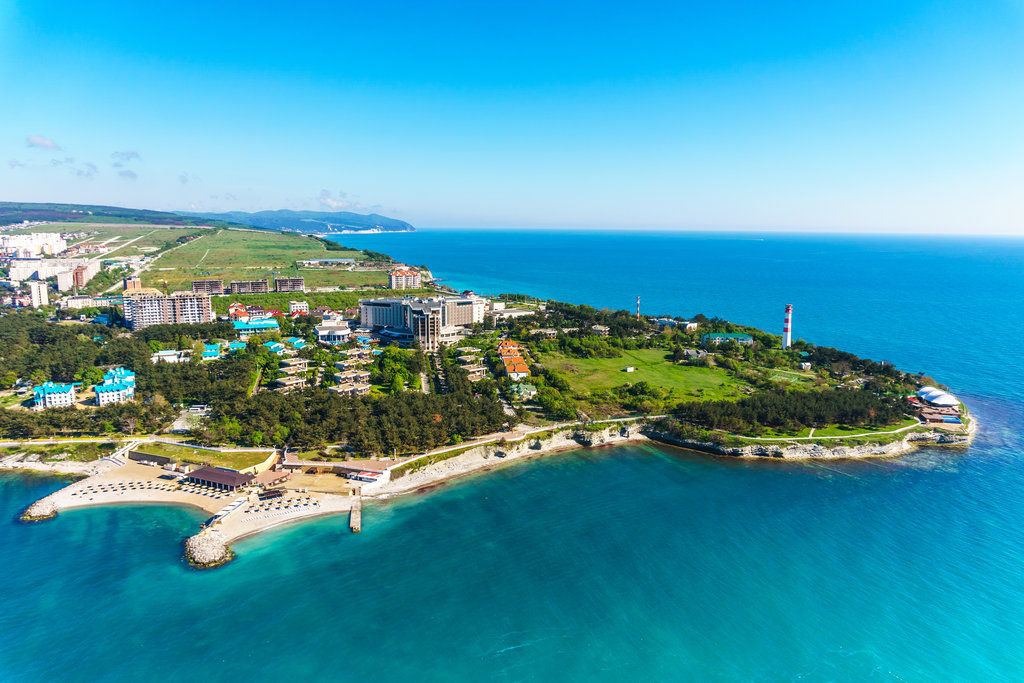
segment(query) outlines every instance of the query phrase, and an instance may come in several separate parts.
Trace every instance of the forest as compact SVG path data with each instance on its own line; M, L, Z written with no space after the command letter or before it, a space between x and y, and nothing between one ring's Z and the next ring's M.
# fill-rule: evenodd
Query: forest
M808 427L822 427L838 424L854 426L885 426L899 422L904 416L902 405L899 398L882 396L864 389L831 389L818 391L763 390L735 401L712 401L681 403L674 412L674 417L685 424L737 434L756 435L764 428L788 431L796 431Z
M416 386L426 363L421 351L388 348L376 360L372 372L376 380L392 390L389 396L343 398L319 386L287 394L266 390L249 396L259 367L274 368L277 360L253 338L245 351L213 361L183 363L151 363L150 355L161 348L191 348L198 342L235 337L232 326L225 323L149 327L130 335L97 325L55 324L27 311L0 317L0 333L5 371L0 378L8 388L23 377L37 384L46 381L96 383L102 378L103 366L122 365L136 372L136 401L97 408L63 408L40 411L0 409L0 437L18 439L86 435L131 434L156 431L170 424L180 410L176 406L199 403L214 406L209 424L198 427L193 435L200 443L321 448L329 443L346 443L355 454L420 451L500 429L507 419L493 390L476 395L462 368L448 364L448 391L442 395L401 390L404 384ZM307 346L303 354L310 357L327 352ZM306 321L287 330L296 331L309 326Z

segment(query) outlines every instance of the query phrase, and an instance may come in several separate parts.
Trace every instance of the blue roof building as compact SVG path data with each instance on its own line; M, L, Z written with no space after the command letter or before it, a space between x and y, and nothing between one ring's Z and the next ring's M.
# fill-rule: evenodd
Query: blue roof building
M247 347L246 342L238 341L228 342L228 348L230 352L244 351Z
M73 406L76 400L75 389L76 384L58 384L51 382L44 382L46 383L33 388L34 406L41 409L45 408Z
M240 338L245 338L253 334L269 331L279 331L279 325L274 318L242 321L234 321L233 325Z
M96 395L97 404L101 406L130 400L134 397L135 387L135 373L123 367L114 367L104 375L102 384L93 387Z
M269 349L273 353L280 355L284 353L285 349L285 345L279 342L266 342L262 345Z

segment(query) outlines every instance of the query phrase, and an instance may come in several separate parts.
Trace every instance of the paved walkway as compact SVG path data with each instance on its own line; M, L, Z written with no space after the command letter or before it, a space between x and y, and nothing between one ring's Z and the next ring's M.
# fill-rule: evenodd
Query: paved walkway
M729 434L731 436L746 440L767 441L792 441L834 439L843 439L883 435L887 435L901 433L923 425L924 423L918 422L918 423L888 431L880 431L831 436L813 436L813 428L809 436L803 437L751 437Z

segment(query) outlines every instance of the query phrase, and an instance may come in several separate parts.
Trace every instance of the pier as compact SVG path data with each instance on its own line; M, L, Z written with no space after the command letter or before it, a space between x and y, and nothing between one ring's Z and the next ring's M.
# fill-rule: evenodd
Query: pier
M350 510L350 528L353 533L359 533L361 530L361 495L357 497Z

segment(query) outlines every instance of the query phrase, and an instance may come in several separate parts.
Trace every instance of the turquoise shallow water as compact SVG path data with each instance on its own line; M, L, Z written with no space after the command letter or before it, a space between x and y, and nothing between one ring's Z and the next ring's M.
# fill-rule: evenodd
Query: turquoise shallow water
M711 266L670 270L673 285L644 294L652 310L689 314L700 310L771 327L781 303L796 302L798 334L933 372L969 400L984 426L979 440L967 450L926 449L891 462L745 463L644 445L581 451L510 465L421 495L366 507L363 534L349 534L343 517L284 527L237 544L238 560L219 571L195 572L180 563L181 541L193 532L201 515L188 509L125 507L73 511L45 524L26 526L11 521L22 507L61 484L52 478L0 475L0 545L3 555L0 668L2 680L272 680L280 678L404 680L578 680L711 678L732 680L1015 679L1024 674L1024 473L1021 436L1020 294L1024 293L1024 247L1018 242L945 242L784 238L795 276L785 283L703 282ZM613 269L589 289L523 262L521 276L535 279L540 294L590 301L609 287L628 300L648 276L637 261L635 270ZM453 281L440 255L467 243L458 233L360 237L413 263L428 262ZM619 235L597 235L582 246L558 234L525 233L527 248L562 243L560 270L581 274L594 265L593 255L622 248ZM708 258L701 239L642 237L648 266ZM763 263L765 242L719 246L718 271ZM920 295L916 273L928 269L955 274L947 306ZM415 238L410 247L423 258L399 253L399 237ZM861 328L871 315L882 321L871 334Z

